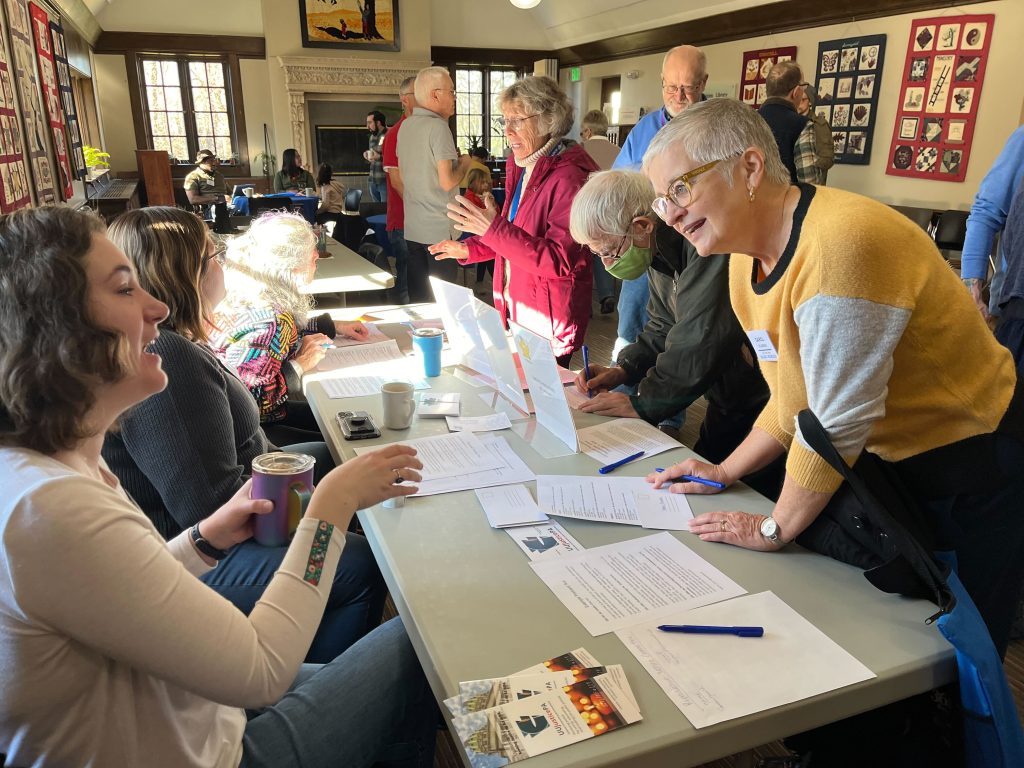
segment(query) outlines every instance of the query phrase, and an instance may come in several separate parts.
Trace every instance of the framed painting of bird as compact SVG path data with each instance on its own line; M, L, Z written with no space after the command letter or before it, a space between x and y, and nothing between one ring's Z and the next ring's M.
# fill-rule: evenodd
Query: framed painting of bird
M303 47L373 50L378 51L400 51L398 0L299 0L300 12L300 24Z

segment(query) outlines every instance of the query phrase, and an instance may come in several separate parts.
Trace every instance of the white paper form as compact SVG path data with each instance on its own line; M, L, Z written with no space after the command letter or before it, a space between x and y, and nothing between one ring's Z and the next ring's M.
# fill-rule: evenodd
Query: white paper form
M645 491L638 491L635 495L636 507L642 526L646 528L668 530L689 530L688 521L693 518L693 512L685 495L672 493L666 488L656 490L649 484L645 483L647 487Z
M406 359L393 338L386 341L338 347L326 350L325 356L314 370L336 372L342 375L370 375L378 372L375 370L370 370L366 367L397 360Z
M394 380L396 376L347 376L340 378L326 378L319 380L329 398L336 399L380 394L382 385L387 382ZM416 390L429 389L430 385L425 380L413 381L413 385ZM398 375L399 380L404 378Z
M581 392L573 385L565 385L563 388L566 400L570 408L574 410L579 410L582 405L591 399Z
M577 541L557 522L552 521L543 525L519 526L504 530L526 554L530 560L541 560L546 558L559 557L585 550L583 546Z
M533 481L536 476L508 444L504 438L494 435L482 435L477 438L483 448L478 460L485 456L489 457L490 461L499 465L492 469L459 475L426 480L417 483L419 490L413 497L425 496L451 492ZM452 437L459 435L473 436L473 433L460 432L448 435ZM406 444L414 444L414 440Z
M451 349L455 353L457 361L463 363L489 378L495 378L486 353L486 347L476 317L474 302L476 300L471 289L432 277L430 281L438 308Z
M478 416L466 416L462 417L450 416L446 417L448 429L453 432L463 431L472 432L483 432L494 431L511 428L512 424L507 414L503 413L497 413Z
M424 480L416 485L422 486L426 482L498 469L505 462L491 452L486 450L484 444L472 433L462 432L445 434L403 441L402 444L415 448L417 452L416 458L422 462L423 468L419 471ZM356 448L354 452L358 455L380 449L381 445L364 448Z
M537 497L540 508L548 514L586 520L635 525L641 524L635 501L635 493L648 491L652 487L641 477L630 477L539 475L537 479Z
M529 563L536 573L592 635L599 635L744 594L745 589L666 532L585 550L579 554Z
M331 342L335 348L385 342L390 338L380 330L374 323L364 323L369 333L368 337L364 340L350 338L339 333Z
M771 592L762 592L663 617L656 623L647 622L615 632L696 729L797 701L875 677L874 673ZM658 623L679 623L726 626L763 626L765 635L760 638L741 638L730 635L703 635L661 632L655 628Z
M528 384L538 424L549 431L574 452L579 450L579 441L571 412L568 405L549 340L542 337L510 321L513 337Z
M618 418L579 430L579 443L582 451L603 465L607 465L644 450L645 458L676 448L682 447L680 443L663 433L656 427L639 418Z
M549 518L537 505L527 488L522 483L475 490L476 495L492 528L500 528L546 522Z

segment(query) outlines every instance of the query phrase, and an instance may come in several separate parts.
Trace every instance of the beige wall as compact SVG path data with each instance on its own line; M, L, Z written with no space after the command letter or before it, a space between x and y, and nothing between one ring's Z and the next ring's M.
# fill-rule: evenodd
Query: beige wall
M885 168L891 139L912 19L944 15L937 12L912 14L792 32L705 47L710 83L738 87L743 51L767 47L797 45L798 60L807 67L810 81L820 41L873 34L887 34L887 45L870 166L836 165L829 173L829 185L869 195L887 203L936 208L969 208L980 182L1010 134L1020 122L1024 100L1024 84L1020 64L1020 30L1024 29L1024 4L1018 0L1003 0L966 7L967 14L995 13L993 36L966 179L963 183L932 181L885 175ZM584 66L581 83L568 84L568 70L563 71L561 80L578 106L578 114L600 106L600 78L636 70L642 73L635 81L622 77L622 105L626 107L661 106L660 69L662 54Z
M100 8L95 17L104 31L154 32L159 33L245 35L260 36L263 32L261 8L262 0L174 0L167 2L157 2L141 0L117 0ZM268 4L275 4L288 7L298 16L298 3L288 0L268 0Z
M133 172L137 170L135 155L136 144L127 81L125 57L119 54L94 54L93 59L94 74L93 81L97 94L99 114L104 143L103 149L112 156L109 161L114 172Z
M261 173L261 167L254 163L255 156L264 150L264 136L263 127L266 123L268 128L273 133L273 114L269 84L267 61L263 59L240 59L239 64L241 73L243 102L245 113L245 122L251 174L258 177Z
M549 49L554 48L535 10L518 9L505 0L483 3L478 0L434 0L431 4L432 34L431 44L437 46L470 47L478 48Z

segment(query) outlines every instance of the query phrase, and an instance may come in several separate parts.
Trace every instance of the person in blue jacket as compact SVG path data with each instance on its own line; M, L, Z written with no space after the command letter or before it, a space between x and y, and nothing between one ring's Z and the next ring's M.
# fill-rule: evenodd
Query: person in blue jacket
M661 76L663 107L644 116L630 131L612 168L624 170L639 170L643 156L656 133L669 121L691 105L703 100L703 94L708 78L706 70L706 57L702 50L691 45L681 45L667 51L662 65ZM612 356L613 361L625 346L634 343L647 322L646 308L649 296L649 290L646 269L637 274L612 274L623 281L618 304L618 322L617 337Z

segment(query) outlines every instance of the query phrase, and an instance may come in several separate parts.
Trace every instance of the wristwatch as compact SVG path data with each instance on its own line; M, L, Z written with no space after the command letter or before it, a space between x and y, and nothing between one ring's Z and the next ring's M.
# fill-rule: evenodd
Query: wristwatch
M761 535L773 544L778 544L782 543L780 527L773 517L767 516L762 521L760 525L760 531Z
M199 530L199 525L198 523L190 529L190 537L197 550L204 555L214 560L218 561L222 560L227 556L228 552L214 547L210 542L203 538Z

